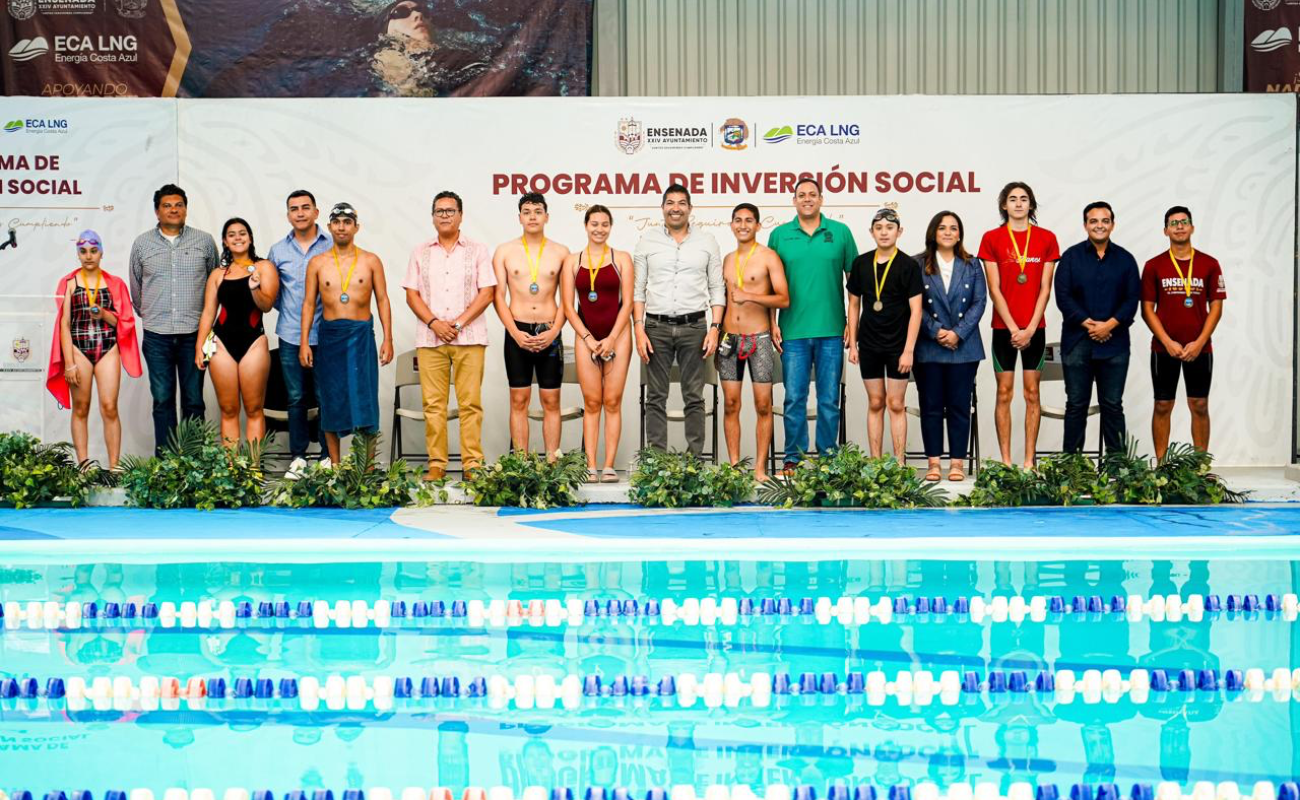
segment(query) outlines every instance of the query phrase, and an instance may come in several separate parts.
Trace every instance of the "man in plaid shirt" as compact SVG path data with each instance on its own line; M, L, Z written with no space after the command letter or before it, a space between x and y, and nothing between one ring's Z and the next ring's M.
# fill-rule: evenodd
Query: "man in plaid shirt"
M181 413L186 418L204 417L203 375L194 362L198 325L203 305L206 279L218 263L218 252L212 235L186 225L187 197L183 189L169 183L156 191L153 198L158 225L139 235L132 246L129 264L132 303L144 329L142 348L150 385L156 452L165 446L177 423L177 387L179 383Z

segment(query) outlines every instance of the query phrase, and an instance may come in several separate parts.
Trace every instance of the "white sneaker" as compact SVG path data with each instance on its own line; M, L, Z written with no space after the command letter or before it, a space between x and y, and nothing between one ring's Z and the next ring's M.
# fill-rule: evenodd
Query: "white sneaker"
M321 469L333 469L333 464L330 458L327 456L320 460L319 465Z
M289 480L299 480L301 477L301 473L306 467L306 460L300 457L294 459L289 466L284 477Z

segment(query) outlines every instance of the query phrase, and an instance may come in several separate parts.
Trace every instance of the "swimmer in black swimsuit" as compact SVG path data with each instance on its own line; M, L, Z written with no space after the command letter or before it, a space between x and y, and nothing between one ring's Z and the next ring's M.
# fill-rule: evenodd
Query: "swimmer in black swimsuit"
M221 431L223 440L228 447L236 447L240 439L239 420L241 401L247 421L247 438L252 442L265 436L263 405L269 368L269 351L261 316L273 307L278 291L279 274L271 262L257 257L251 227L241 218L232 218L223 225L221 269L214 270L207 283L204 309L200 320L195 361L200 369L210 367L221 413Z

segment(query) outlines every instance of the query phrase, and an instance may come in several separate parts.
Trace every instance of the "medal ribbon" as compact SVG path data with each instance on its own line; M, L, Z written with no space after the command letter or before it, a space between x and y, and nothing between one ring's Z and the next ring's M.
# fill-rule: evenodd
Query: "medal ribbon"
M1186 277L1185 278L1171 247L1169 251L1169 255L1175 271L1179 278L1183 282L1186 297L1191 298L1192 294L1192 280L1193 272L1195 251L1193 247L1189 261L1189 265Z
M881 296L883 288L890 270L898 252L898 248L895 246L894 251L886 265L883 275L879 275L878 268L880 266L873 255L873 279L875 282L875 294L877 302L881 302Z
M102 270L96 270L96 284L91 295L90 304L93 306L99 306L98 293L102 285ZM81 271L82 280L87 290L90 290L89 279L84 268Z
M1023 253L1021 251L1009 222L1007 223L1007 231L1017 259L1020 273L1024 275L1032 233L1032 223L1028 226L1027 231L1026 242Z
M332 250L334 262L341 281L341 294L346 294L350 281L359 259L359 250L355 253L353 261L345 278L340 265L337 245Z
M590 253L590 247L586 248L588 261L588 269L590 281L590 291L593 295L596 291L596 283L597 275L603 264L603 262L608 251L607 245L602 245L602 249L600 259L595 262L595 266L593 266L593 260ZM536 274L534 271L534 282L536 282Z
M737 257L736 262L736 271L738 288L744 290L744 269L756 249L757 243L755 240L743 261Z
M530 270L530 280L532 285L537 285L539 275L540 265L546 242L544 237L542 241L536 263L532 259L531 254L525 237L521 237L521 242L525 251Z

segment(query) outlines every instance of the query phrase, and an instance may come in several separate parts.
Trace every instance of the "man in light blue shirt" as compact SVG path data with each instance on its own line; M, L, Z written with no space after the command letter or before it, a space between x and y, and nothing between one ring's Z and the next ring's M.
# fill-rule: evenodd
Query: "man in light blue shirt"
M313 403L319 407L312 371L299 363L301 319L308 261L315 256L329 251L333 240L316 224L319 213L313 193L299 188L287 197L287 216L292 228L291 232L272 246L267 258L277 267L280 279L280 290L275 303L278 314L276 333L279 340L279 358L288 400L288 417L291 458L296 461L305 457L309 441L308 409ZM322 316L322 308L318 299L308 344L314 348L316 344L317 328ZM327 452L323 432L319 439L322 454Z

